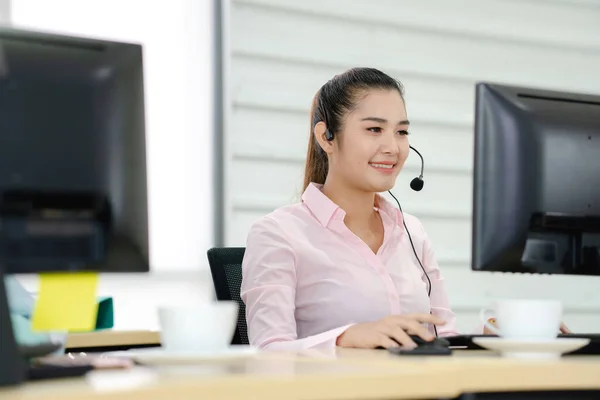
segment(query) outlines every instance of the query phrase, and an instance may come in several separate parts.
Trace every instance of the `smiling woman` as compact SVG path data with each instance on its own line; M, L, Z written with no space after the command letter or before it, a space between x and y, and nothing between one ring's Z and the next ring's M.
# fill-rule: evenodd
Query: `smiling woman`
M359 347L363 348L415 346L409 335L417 335L429 341L436 334L443 336L456 334L455 315L450 309L445 287L430 242L420 221L413 216L403 213L378 194L393 187L409 153L408 124L401 83L373 68L355 68L336 76L322 86L313 99L302 202L280 208L255 222L249 232L244 260L241 296L246 305L249 340L253 345L275 349L297 349L319 346Z

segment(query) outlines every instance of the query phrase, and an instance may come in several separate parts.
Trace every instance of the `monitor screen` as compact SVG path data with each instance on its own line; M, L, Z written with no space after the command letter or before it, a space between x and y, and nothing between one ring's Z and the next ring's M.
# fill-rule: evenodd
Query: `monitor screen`
M0 27L0 262L9 273L77 270L141 272L148 270L148 218L142 49L141 45L77 38Z
M564 274L600 275L600 96L569 93L485 83L479 83L476 87L475 147L473 201L473 237L472 270Z

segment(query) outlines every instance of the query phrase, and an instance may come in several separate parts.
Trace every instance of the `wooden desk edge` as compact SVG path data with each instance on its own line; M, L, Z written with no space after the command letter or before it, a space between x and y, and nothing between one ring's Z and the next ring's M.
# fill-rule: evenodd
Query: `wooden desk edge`
M223 369L223 373L190 375L172 375L167 372L158 384L152 383L154 379L135 387L112 391L95 389L89 380L75 379L62 382L38 382L14 391L0 392L0 399L59 399L63 400L80 398L127 399L141 399L148 400L168 397L174 400L192 397L201 392L214 400L251 395L266 400L288 397L314 399L367 398L373 399L408 398L455 397L463 393L544 390L563 390L600 389L600 357L585 357L546 362L542 361L514 360L503 359L495 356L489 357L482 353L477 358L462 352L451 358L437 358L385 357L383 352L361 351L340 351L341 358L310 358L278 353L268 354L247 358L210 363L214 367ZM295 370L301 371L304 363L313 364L308 374L294 375ZM227 365L233 366L238 373L227 372ZM280 374L289 368L291 374ZM248 369L240 374L239 369ZM130 378L125 371L123 377ZM269 374L270 369L276 373Z
M0 393L0 399L11 399L72 400L81 398L113 400L189 399L200 393L210 399L224 399L246 397L259 398L265 400L286 398L295 399L329 399L334 400L351 398L364 399L389 399L454 398L460 394L456 382L456 377L450 377L435 385L431 385L431 376L421 367L410 368L402 373L377 365L349 367L342 359L331 362L331 370L298 375L285 373L281 374L281 370L271 374L259 370L244 374L206 375L170 377L168 373L157 384L152 376L155 372L145 367L135 367L142 372L144 382L115 390L107 385L107 381L100 385L91 383L96 379L74 378L59 382L37 382ZM300 359L296 360L276 357L271 360L281 362L284 370L288 367L294 368L296 363L309 363L323 360ZM241 360L231 362L243 366L248 360ZM123 371L125 378L134 371ZM269 356L262 361L269 362Z

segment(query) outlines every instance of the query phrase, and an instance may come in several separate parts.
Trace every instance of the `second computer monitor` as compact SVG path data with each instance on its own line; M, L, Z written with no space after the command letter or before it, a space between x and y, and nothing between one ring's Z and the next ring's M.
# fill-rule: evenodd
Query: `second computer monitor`
M600 275L600 96L569 93L485 83L479 83L476 88L475 151L473 200L473 238L472 269L493 271L566 274Z

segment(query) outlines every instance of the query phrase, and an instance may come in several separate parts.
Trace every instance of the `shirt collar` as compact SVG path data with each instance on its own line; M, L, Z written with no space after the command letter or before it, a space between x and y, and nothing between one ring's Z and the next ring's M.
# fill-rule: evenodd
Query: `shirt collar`
M322 191L322 184L318 184L313 182L308 185L302 196L302 201L309 209L321 224L327 228L332 219L343 220L346 214L345 211L327 197ZM400 226L404 225L401 211L382 196L377 193L375 206L387 215Z

